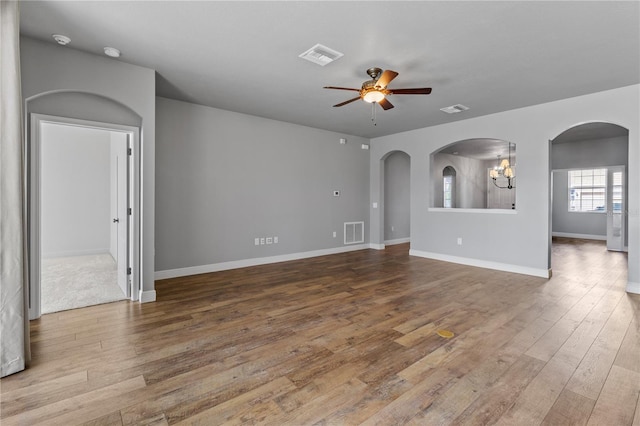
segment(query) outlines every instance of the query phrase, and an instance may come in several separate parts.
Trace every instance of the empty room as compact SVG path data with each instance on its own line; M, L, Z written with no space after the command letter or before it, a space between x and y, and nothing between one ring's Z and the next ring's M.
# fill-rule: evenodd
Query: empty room
M277 425L640 425L640 1L1 1L1 263L0 423L4 425L262 424Z

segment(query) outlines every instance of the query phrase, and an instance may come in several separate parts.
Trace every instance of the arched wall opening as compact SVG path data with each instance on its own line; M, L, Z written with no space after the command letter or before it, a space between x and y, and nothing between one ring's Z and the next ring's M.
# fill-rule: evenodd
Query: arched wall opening
M25 100L25 116L28 121L31 113L50 115L90 121L96 121L138 127L142 127L142 119L140 115L126 105L105 96L88 92L64 90L41 93Z
M53 153L51 146L43 151L44 130L48 128L74 128L94 129L93 135L101 134L100 139L106 139L107 149L100 150L107 157L103 160L93 159L108 169L113 169L107 177L107 184L113 192L106 216L114 216L113 224L109 219L111 239L118 238L125 245L118 245L121 255L117 257L119 283L128 299L139 300L141 292L141 136L142 118L129 107L107 97L92 93L76 91L52 91L29 97L25 101L26 147L27 207L30 244L29 257L31 280L30 286L29 309L31 319L39 317L41 312L41 286L43 202L43 173L42 164L44 152ZM94 200L76 195L72 204L80 216L85 211L80 207L90 205ZM59 154L47 155L47 164L66 159ZM85 158L77 157L72 164L80 170L85 166ZM83 141L93 145L90 151L96 155L97 139ZM111 240L110 254L116 253L116 244ZM116 189L114 176L118 176L118 196L114 196ZM56 142L56 148L69 145ZM59 167L49 167L48 170L64 170ZM119 209L113 209L117 200ZM85 186L96 182L86 181ZM68 255L70 251L65 249L64 254ZM56 178L57 183L65 180ZM114 175L113 170L121 170Z
M516 187L515 189L516 144L502 139L480 138L474 138L453 142L431 153L430 158L430 168L431 172L429 185L431 189L430 208L491 209L515 209ZM445 178L451 174L445 174L444 170L455 170L455 185L452 189L453 198L450 208L445 200ZM506 173L507 164L513 174L513 178L508 179ZM495 173L494 177L490 176L491 169Z
M384 182L383 188L384 194L384 241L386 245L405 243L410 241L410 178L411 158L407 153L400 151L393 151L383 158Z
M564 237L607 241L607 249L614 251L626 251L629 244L629 221L628 211L629 189L629 130L621 125L603 121L594 121L586 123L580 123L565 130L549 141L550 163L550 206L549 261L550 265L553 237Z

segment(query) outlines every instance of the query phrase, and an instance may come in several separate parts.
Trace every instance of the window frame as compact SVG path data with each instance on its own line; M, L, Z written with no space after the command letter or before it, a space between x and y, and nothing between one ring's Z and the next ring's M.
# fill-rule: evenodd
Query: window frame
M606 214L607 210L606 206L607 200L607 183L608 169L601 167L592 167L588 168L572 169L567 171L567 211L570 213L587 213ZM584 210L585 201L590 202L591 206L591 210ZM602 200L602 209L595 205L597 200ZM603 184L596 184L596 178L602 178ZM581 184L575 185L575 179L579 178ZM575 196L575 191L580 191L582 195ZM590 184L583 184L585 179L589 182L590 179ZM590 197L584 197L585 193L590 193ZM602 193L602 196L594 197L594 195ZM579 203L577 208L575 204L576 200ZM579 172L579 176L575 175Z

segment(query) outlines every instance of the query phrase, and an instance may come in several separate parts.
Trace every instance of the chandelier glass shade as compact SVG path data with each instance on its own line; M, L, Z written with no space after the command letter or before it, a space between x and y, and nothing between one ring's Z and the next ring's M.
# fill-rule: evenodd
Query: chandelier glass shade
M509 145L508 150L508 158L500 160L501 156L498 154L498 164L493 168L489 172L489 176L492 180L495 186L502 189L514 189L515 185L513 181L516 178L515 173L512 167L511 156L511 144L512 143L508 142ZM507 179L507 186L497 184L500 177Z

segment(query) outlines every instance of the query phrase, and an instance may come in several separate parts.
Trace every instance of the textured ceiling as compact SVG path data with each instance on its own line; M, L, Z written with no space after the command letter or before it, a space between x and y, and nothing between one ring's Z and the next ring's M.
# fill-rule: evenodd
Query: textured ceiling
M124 53L119 60L157 70L157 95L209 106L363 137L375 137L639 83L640 79L640 15L638 2L522 1L298 2L141 1L87 2L21 2L21 30L24 35L53 42L51 34L65 34L73 40L68 47L102 55L103 46L114 46ZM375 127L371 119L371 105L358 101L337 109L331 106L352 97L353 93L322 89L325 84L358 88L366 78L365 69L375 66L400 72L389 88L433 87L432 95L396 95L389 98L396 108L386 111L378 108ZM342 58L324 67L302 60L297 56L318 42L344 53ZM471 110L452 115L442 113L439 108L461 103Z

